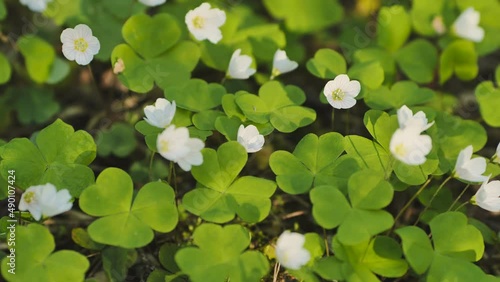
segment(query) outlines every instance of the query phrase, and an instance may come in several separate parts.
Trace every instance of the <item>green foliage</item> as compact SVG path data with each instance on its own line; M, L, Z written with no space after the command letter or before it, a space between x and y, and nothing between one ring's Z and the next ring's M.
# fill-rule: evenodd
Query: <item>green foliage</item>
M111 154L115 155L119 157L125 157L129 155L137 146L137 142L135 138L135 131L133 127L127 124L123 123L116 123L107 131L99 132L97 139L97 152L101 157L105 157Z
M269 198L273 195L277 185L272 181L265 179L252 176L245 176L237 178L247 161L248 156L245 149L237 142L233 141L222 144L217 151L206 148L202 150L204 160L203 164L192 168L193 177L199 182L197 188L185 194L182 202L184 207L189 211L208 221L220 223L228 222L234 218L236 213L243 220L249 222L258 222L266 218L270 211L271 207L271 202Z
M286 151L277 151L272 154L269 161L271 168L276 175L276 181L279 187L284 191L291 194L299 194L308 192L313 186L330 185L341 187L345 187L350 176L359 169L358 165L354 159L347 157L340 157L344 150L343 137L337 133L328 133L319 137L313 134L306 135L297 145L292 154Z
M447 46L440 56L440 65L439 69L440 83L443 84L454 74L460 79L466 81L474 79L478 75L477 55L473 43L465 40L456 40Z
M161 232L168 232L175 228L178 220L177 210L175 205L173 189L167 184L160 182L151 182L145 185L133 199L133 184L129 174L117 168L107 168L97 177L96 184L87 188L81 195L80 204L81 209L92 216L102 217L89 225L88 230L91 239L99 243L126 248L134 248L144 246L153 240L154 234L152 229Z
M410 17L403 6L396 5L388 7L382 7L379 12L377 24L377 44L390 52L395 52L400 49L400 47L404 45L411 32L411 24Z
M417 84L412 81L400 81L393 84L391 88L384 86L369 92L365 95L364 99L366 103L370 108L379 110L398 109L404 105L411 106L425 103L431 100L435 97L435 93L431 90L427 88L419 88Z
M27 125L32 123L41 124L46 122L57 113L59 112L60 108L59 104L54 100L54 94L51 90L43 88L27 87L20 88L16 87L8 88L5 94L8 100L15 109L17 113L18 120L23 124Z
M11 68L10 64L8 60L5 56L4 54L0 53L0 85L3 84L7 83L10 79L11 75ZM0 6L4 4L2 3L0 3ZM1 15L0 13L0 17L1 19ZM1 10L0 12L1 14Z
M165 89L165 98L171 101L175 101L178 108L179 107L194 112L198 112L211 109L221 104L222 96L226 94L226 90L222 85L215 83L211 83L209 84L203 80L197 79L192 79L183 84L179 83Z
M121 44L115 47L111 55L111 61L114 66L120 58L123 61L125 68L123 72L118 75L121 82L126 86L132 90L141 93L149 92L153 87L155 82L160 88L165 88L171 84L180 84L190 78L190 74L196 65L198 61L200 54L199 48L193 43L186 41L179 41L181 35L179 26L174 18L168 14L159 14L153 17L144 14L140 14L131 17L127 20L122 29L122 36L128 44ZM169 28L158 29L156 26L164 26Z
M500 113L496 106L500 101L500 89L496 88L493 83L489 81L486 81L481 83L476 87L475 91L475 95L479 105L480 109L481 115L486 123L490 126L495 127L500 127Z
M349 202L347 199L337 187L327 185L314 187L310 193L311 201L313 204L313 216L320 226L329 229L338 227L337 237L342 244L351 245L356 245L369 240L371 236L375 235L390 228L393 223L393 217L387 212L380 209L385 207L392 201L393 191L392 185L383 179L383 174L370 170L363 170L355 173L349 178L348 185L348 192Z
M244 227L237 225L228 225L223 227L213 224L203 224L194 231L193 238L194 242L197 247L187 247L179 250L175 256L175 260L182 272L186 273L192 281L216 282L228 279L238 282L253 281L259 281L267 272L269 267L268 263L263 254L255 251L245 251L250 243L250 233Z
M379 236L371 240L365 241L355 245L344 245L335 236L332 243L333 250L337 256L326 257L319 261L315 266L315 271L321 276L326 279L332 280L353 281L381 281L377 278L376 274L386 277L401 277L407 272L408 266L407 262L401 258L402 254L400 246L394 239L384 236Z
M2 260L2 274L5 279L10 282L34 281L47 282L81 281L85 278L85 273L90 266L86 257L72 250L62 250L55 252L55 242L51 233L44 226L36 224L30 224L27 226L16 225L16 243L15 254L16 256L15 265L16 272L13 274L8 272L8 264L9 258L7 257Z
M265 0L264 4L269 12L276 18L285 20L285 24L288 30L299 33L304 33L319 30L334 24L340 21L343 15L343 9L336 0L335 1L319 0L312 0L308 2L308 5L304 6L302 1L298 0Z
M395 231L401 237L403 249L405 256L413 270L418 274L422 274L427 271L427 281L442 281L446 280L463 281L470 281L470 279L485 279L485 274L476 266L470 262L476 261L482 257L484 249L483 239L480 231L476 229L473 225L468 224L467 219L462 213L456 212L447 212L437 216L430 222L430 226L432 234L432 244L426 233L420 228L413 226L404 227Z
M346 73L347 66L344 57L337 52L333 50L329 49L320 49L315 53L314 57L307 62L307 68L310 73L320 78L331 79L340 74Z
M438 58L438 53L435 46L431 43L423 39L416 39L399 50L396 55L396 60L403 72L405 74L411 79L418 83L429 83L433 81L434 77L434 70L436 69Z
M27 70L29 75L35 82L40 83L46 82L50 76L51 70L52 65L55 59L55 52L53 47L49 43L42 39L38 37L31 35L21 37L18 41L17 44L22 55L24 56Z
M256 123L263 124L269 122L278 131L287 133L292 132L301 127L311 124L316 118L316 112L312 109L300 106L306 99L304 92L298 87L291 85L284 86L276 81L270 81L261 86L258 96L248 93L240 92L235 95L234 101L246 118Z
M58 119L52 124L39 132L33 142L26 138L15 138L2 147L0 154L1 162L0 161L1 174L6 180L8 170L15 170L17 178L16 183L17 187L25 189L30 186L51 183L59 189L68 189L73 197L78 197L85 188L94 182L94 175L91 169L87 165L93 161L96 155L96 146L92 138L87 132L80 130L75 132L71 126Z

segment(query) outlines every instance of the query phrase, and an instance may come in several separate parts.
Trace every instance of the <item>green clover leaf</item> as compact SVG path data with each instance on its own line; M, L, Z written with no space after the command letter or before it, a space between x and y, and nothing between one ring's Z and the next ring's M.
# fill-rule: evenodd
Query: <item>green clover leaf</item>
M88 233L93 240L99 243L127 248L135 248L144 246L153 240L154 234L153 230L161 232L169 232L177 225L178 217L173 189L167 184L160 182L151 182L143 186L133 200L133 181L127 173L117 168L107 168L97 177L96 184L87 188L81 195L80 204L81 209L90 215L101 217L92 223L88 228Z
M305 193L311 189L311 187L321 185L334 185L344 188L350 175L359 169L359 167L355 159L346 156L340 157L344 150L343 137L337 133L328 133L319 137L313 134L306 135L297 145L292 154L286 151L277 151L272 154L270 158L270 167L277 176L276 181L279 187L284 191L291 194L298 194Z
M459 212L445 212L433 218L430 223L430 227L432 235L432 243L425 231L415 226L409 226L400 228L395 232L401 237L404 255L414 271L419 274L427 273L427 281L468 281L485 279L486 275L475 265L471 262L477 261L482 257L484 250L483 238L480 231L475 227L468 223L467 217L463 214Z
M383 86L375 90L367 92L363 99L370 108L379 110L398 109L404 105L409 106L421 104L428 102L435 97L435 92L428 88L419 88L415 82L411 81L399 81L394 83L390 89L386 86Z
M250 243L250 233L244 227L237 225L228 225L224 227L213 224L203 224L196 229L193 234L194 242L197 247L190 247L184 248L178 251L175 256L175 260L182 272L187 274L192 281L197 282L216 282L229 280L237 282L258 281L267 273L269 266L268 261L262 253L255 251L248 251L244 252L248 247Z
M270 197L272 196L276 188L276 184L272 181L266 179L250 176L237 177L246 163L248 156L246 151L237 141L230 141L220 146L217 151L206 148L202 150L203 157L204 161L202 165L192 168L192 174L199 184L197 188L185 194L182 202L188 211L200 216L205 220L222 223L232 220L236 214L244 220L248 222L258 222L266 218L270 211L271 205Z
M85 273L90 265L86 257L72 250L62 250L55 252L55 241L50 231L43 226L38 224L30 224L27 226L16 225L16 241L20 244L16 244L15 253L16 257L15 270L15 274L9 273L8 268L9 257L5 257L2 261L2 274L5 279L10 282L36 281L49 282L84 281Z
M0 155L1 160L0 165L2 176L7 180L7 170L16 170L16 185L23 190L33 185L52 183L59 189L68 189L73 197L78 197L83 190L94 182L94 175L91 169L87 165L93 161L96 155L96 146L92 138L87 132L80 130L75 132L73 127L58 119L52 124L40 131L33 142L26 138L17 138L13 139L7 144L3 146Z
M245 116L251 121L262 124L270 122L273 127L279 131L287 133L292 132L301 127L311 124L316 118L316 112L312 109L300 106L306 99L304 92L298 87L291 85L284 86L280 83L276 81L270 81L261 86L258 96L240 91L240 95L235 95L235 102Z
M200 52L198 46L192 42L186 41L179 42L181 31L175 18L169 14L161 13L153 17L143 14L134 15L127 20L123 26L122 33L123 37L128 44L121 44L115 47L111 55L112 64L114 65L121 59L123 63L124 69L118 76L121 82L126 86L132 90L141 93L149 92L153 87L155 82L161 88L165 88L173 84L178 84L187 81L190 77L191 72L197 64L200 56ZM164 28L156 28L161 25Z
M348 191L349 201L337 187L328 185L317 186L311 190L310 197L313 204L313 216L320 226L329 229L338 227L337 237L340 242L347 245L356 245L368 240L370 237L388 229L393 225L393 218L391 214L381 209L387 206L392 200L394 191L391 184L385 180L383 175L379 172L367 169L355 173L349 178L348 185Z

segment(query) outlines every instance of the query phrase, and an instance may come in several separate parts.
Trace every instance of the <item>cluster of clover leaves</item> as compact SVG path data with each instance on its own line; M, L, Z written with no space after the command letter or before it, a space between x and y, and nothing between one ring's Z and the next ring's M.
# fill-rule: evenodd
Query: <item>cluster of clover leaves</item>
M249 5L239 5L227 10L227 24L222 28L224 37L218 45L190 40L183 17L194 5L187 0L163 5L151 15L144 13L145 7L131 0L113 1L81 0L70 4L71 9L53 9L45 14L59 25L77 22L87 22L103 45L97 59L116 64L120 59L126 67L116 75L125 88L137 93L147 93L154 89L162 91L166 99L177 102L177 111L172 124L188 127L190 135L207 141L202 165L193 167L189 174L194 178L188 192L181 195L171 185L175 180L162 160L155 158L157 137L161 130L136 117L126 122L116 123L98 135L98 142L85 130L76 130L60 118L29 137L0 142L0 198L7 198L8 171L16 171L16 187L22 191L33 185L51 183L60 189L67 188L85 219L70 232L79 250L57 250L54 236L45 225L30 221L28 214L17 213L26 224L16 226L16 275L8 273L8 257L2 259L1 274L8 281L124 281L144 246L160 244L156 267L148 276L147 281L259 281L270 278L274 255L264 247L274 244L271 237L265 243L252 241L253 228L268 218L273 211L273 194L297 195L310 202L310 214L317 229L305 234L305 248L311 253L311 261L299 270L287 270L289 274L303 281L380 281L383 277L417 279L429 281L497 281L474 263L484 258L485 244L497 244L497 236L483 222L467 217L466 208L454 210L450 190L444 190L434 202L429 201L444 175L451 174L459 151L471 144L475 152L483 148L488 140L487 132L481 123L453 115L451 110L456 102L455 96L445 92L445 83L451 79L468 82L478 76L478 57L489 55L500 48L498 16L500 4L492 0L473 1L415 0L410 8L402 5L383 6L378 12L376 35L366 48L344 49L344 54L329 48L318 49L309 60L299 43L302 36L338 24L344 15L344 8L336 0L309 0L305 9L301 0L263 0L265 9L279 24L255 13ZM363 124L370 136L342 135L337 132L308 133L303 136L292 150L274 150L269 157L269 167L275 177L260 177L245 170L250 156L236 140L239 125L255 125L263 135L289 134L312 124L324 113L317 112L305 102L318 98L297 86L268 79L264 72L256 74L257 88L246 82L228 81L221 84L194 77L200 65L219 78L224 77L232 51L239 48L252 55L258 63L269 64L276 49L287 48L292 57L301 58L309 73L325 82L342 73L360 81L362 91L357 98L370 108L364 115ZM394 159L389 150L389 142L398 125L395 110L404 105L423 112L436 124L426 131L433 140L433 147L424 164L412 167ZM24 75L37 84L55 85L64 80L71 71L69 64L57 56L53 44L39 35L20 36L16 42L26 69ZM50 87L8 87L1 99L7 111L16 111L20 124L46 123L61 109ZM436 15L447 15L471 5L482 13L481 23L486 31L485 40L476 44L447 34L437 39L430 19ZM99 156L128 157L138 146L133 128L142 135L151 155L151 167L132 166L129 172L111 166L96 173L88 166ZM388 210L396 195L414 194L419 185L429 188L418 199L427 207L419 225L402 226ZM499 127L500 73L498 67L493 81L484 81L477 85L475 93L484 122L491 127ZM185 240L169 236L189 215L199 218ZM6 56L0 52L0 84L8 83L15 69ZM87 277L95 255L100 259L104 277ZM499 166L488 164L487 173L494 177L500 174ZM7 219L0 219L0 233L6 235ZM0 21L6 17L4 1L0 0ZM346 34L344 42L354 42L359 34ZM168 243L155 241L162 233L167 233ZM318 100L327 103L321 93Z

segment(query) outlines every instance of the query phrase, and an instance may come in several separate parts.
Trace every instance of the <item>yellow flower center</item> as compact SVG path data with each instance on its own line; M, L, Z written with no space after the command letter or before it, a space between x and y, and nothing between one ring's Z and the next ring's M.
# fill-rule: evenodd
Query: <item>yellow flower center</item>
M83 38L79 38L74 41L74 46L75 50L81 52L85 52L87 50L88 46L88 42Z
M31 192L27 192L24 196L24 198L25 202L29 204L34 200L35 194L34 192L30 191Z
M167 152L169 148L169 145L167 141L165 140L160 140L159 148L158 148L160 152Z
M345 95L344 91L343 91L339 88L338 88L334 90L331 95L332 95L332 99L335 101L342 101L344 99Z
M405 155L406 155L406 150L404 146L404 144L398 144L397 146L396 144L395 151L396 155L401 156L401 157Z
M204 28L203 27L205 23L205 19L204 18L200 16L196 16L193 20L193 26L198 29Z

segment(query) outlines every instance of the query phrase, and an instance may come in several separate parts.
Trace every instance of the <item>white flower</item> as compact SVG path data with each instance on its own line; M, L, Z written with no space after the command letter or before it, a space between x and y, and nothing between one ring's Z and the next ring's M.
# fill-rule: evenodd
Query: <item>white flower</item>
M287 268L296 270L299 269L309 261L311 256L308 250L303 247L305 242L305 236L301 234L288 231L284 231L280 236L277 241L275 250L277 261L283 266Z
M100 44L98 39L94 36L92 36L92 31L87 25L83 24L78 24L74 29L66 28L61 34L60 39L63 44L62 49L63 54L67 59L71 61L76 61L80 65L85 65L89 64L92 60L94 55L98 53L100 49Z
M485 34L484 29L479 26L480 18L480 13L473 8L474 7L470 7L461 13L453 24L453 29L456 35L462 38L470 40L476 42L481 42L483 39Z
M20 0L20 3L28 7L31 11L36 12L43 12L46 10L48 2L52 2L52 0Z
M428 123L427 117L423 111L419 111L414 116L413 113L406 105L403 105L399 110L398 108L397 115L400 129L404 129L414 127L421 133L431 127L435 122Z
M360 90L360 83L355 80L350 81L349 77L346 74L342 74L335 77L334 80L330 80L325 86L323 92L326 97L328 101L334 108L339 109L347 109L353 107L356 103L355 97L359 94Z
M219 28L224 24L226 20L226 16L225 12L219 9L215 8L211 9L210 3L203 3L198 7L188 12L185 17L185 22L191 34L199 41L207 39L211 42L215 44L222 39L222 34Z
M427 135L421 135L417 128L413 127L414 128L401 129L397 129L391 138L390 143L390 150L394 157L404 163L410 165L420 165L426 162L426 157L430 152L432 148L432 142L431 138Z
M263 146L265 141L264 136L260 134L256 126L252 125L248 125L247 127L240 125L237 135L237 141L244 147L248 153L253 153L261 150Z
M193 165L196 166L201 165L203 161L203 157L200 150L203 149L204 145L203 141L197 138L190 138L188 129L184 127L177 128L173 125L170 126L157 136L157 148L159 153L165 158L178 164L185 171L189 171Z
M35 220L39 220L43 217L49 217L66 212L72 208L71 195L67 189L62 189L58 191L53 184L47 183L48 184L29 187L22 195L19 205L19 210L23 211L28 210Z
M495 155L494 156L492 160L492 162L494 162L500 164L500 142L497 146Z
M272 79L276 77L281 74L293 71L295 69L298 67L298 63L294 61L291 61L287 56L285 51L283 50L278 49L274 54L272 71L271 78Z
M467 181L472 182L483 182L488 180L488 176L481 175L486 171L486 160L481 157L471 159L473 151L472 145L471 144L459 153L458 158L456 163L454 177Z
M479 189L476 193L472 200L473 203L477 205L486 210L493 212L500 212L500 181L492 181L488 183L488 179L484 181Z
M140 0L138 1L147 6L151 6L151 7L160 5L166 2L166 0Z
M241 49L237 49L232 55L228 68L228 72L227 77L235 79L247 79L257 71L251 68L250 67L252 63L252 58L247 55L241 55Z
M171 103L167 100L163 98L158 98L154 105L149 105L144 108L144 112L146 117L143 119L151 125L160 128L166 128L171 122L175 114L176 108L175 100Z

